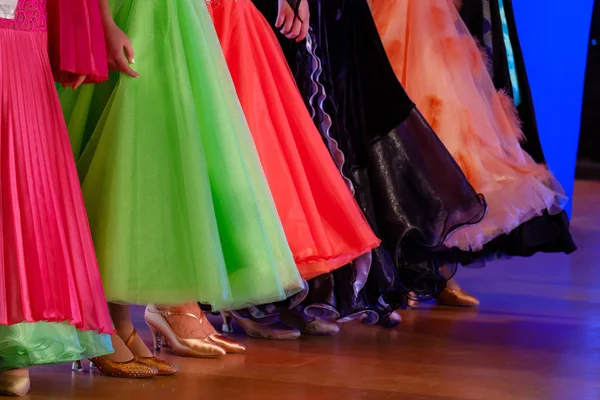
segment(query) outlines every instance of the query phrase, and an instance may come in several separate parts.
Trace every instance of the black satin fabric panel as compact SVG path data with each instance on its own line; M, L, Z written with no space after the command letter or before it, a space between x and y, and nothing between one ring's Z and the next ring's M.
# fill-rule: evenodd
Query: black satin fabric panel
M303 305L306 313L345 319L366 312L373 323L371 312L384 316L404 304L407 292L411 291L422 297L434 295L445 285L445 279L440 275L436 255L449 232L463 225L480 221L485 213L485 202L472 188L454 160L407 96L390 65L366 2L361 0L309 0L311 12L311 39L322 68L320 81L328 95L323 103L314 104L314 63L304 43L296 44L279 35L281 43L309 109L322 108L323 113L315 113L314 119L322 134L333 138L344 155L343 175L351 181L357 201L376 234L383 240L383 245L372 253L371 266L366 284L357 290L358 272L355 265L348 265L332 273L318 277L309 282L309 295ZM272 24L276 20L276 2L271 0L254 0L256 4ZM323 132L323 118L331 117L332 123L328 132Z

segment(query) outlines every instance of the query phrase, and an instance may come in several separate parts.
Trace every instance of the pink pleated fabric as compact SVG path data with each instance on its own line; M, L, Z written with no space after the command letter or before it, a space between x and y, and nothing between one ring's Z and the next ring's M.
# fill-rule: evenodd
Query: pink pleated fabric
M68 136L53 80L48 54L48 39L46 28L45 0L20 0L15 20L0 20L0 272L0 325L9 325L21 322L68 322L81 330L93 330L103 333L113 332L102 287Z
M481 250L484 244L498 236L510 232L518 226L548 210L551 214L560 212L567 200L562 189L544 165L539 165L519 146L523 136L512 100L503 93L497 92L487 71L485 61L476 42L469 33L458 13L453 0L370 0L371 9L387 53L396 74L410 96L459 165L476 191L484 195L489 208L487 217L479 224L463 228L453 234L445 244L467 250Z
M68 79L69 74L82 75L88 75L84 83L97 83L108 79L108 70L104 34L102 26L98 0L47 0L47 18L49 42L49 51L51 64L55 80L61 83Z

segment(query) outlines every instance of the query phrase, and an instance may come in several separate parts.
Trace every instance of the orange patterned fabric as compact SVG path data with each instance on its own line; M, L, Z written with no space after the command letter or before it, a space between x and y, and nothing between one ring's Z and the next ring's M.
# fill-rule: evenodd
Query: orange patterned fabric
M523 137L519 121L511 100L504 94L496 91L486 68L486 62L477 43L470 35L459 15L454 0L370 0L370 6L388 56L401 83L458 163L476 191L484 194L489 206L488 216L482 223L456 231L446 243L450 246L456 246L466 250L480 250L485 243L502 234L507 233L546 210L552 213L559 213L567 200L558 184L545 166L537 164L521 149L520 142Z

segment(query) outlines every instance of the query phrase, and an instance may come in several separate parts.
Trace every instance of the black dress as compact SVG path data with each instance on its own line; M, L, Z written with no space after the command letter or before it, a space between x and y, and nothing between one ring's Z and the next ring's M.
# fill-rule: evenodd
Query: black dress
M461 226L478 222L485 216L486 206L482 197L475 192L454 160L411 101L398 81L388 60L367 4L364 0L309 0L311 15L311 32L306 42L298 44L281 37L281 43L307 105L333 157L375 232L383 241L382 246L363 258L330 274L323 275L310 281L308 297L302 306L308 315L335 317L343 320L367 313L371 322L404 305L408 291L424 297L435 295L446 282L440 274L436 257L449 233ZM255 4L272 23L276 17L276 2L272 0L255 0Z

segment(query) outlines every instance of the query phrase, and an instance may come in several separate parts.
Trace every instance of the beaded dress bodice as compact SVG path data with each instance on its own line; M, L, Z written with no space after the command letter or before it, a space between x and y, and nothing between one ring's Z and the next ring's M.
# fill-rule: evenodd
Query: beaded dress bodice
M4 19L0 18L0 29L7 29L23 31L46 31L46 0L19 0L16 10L14 19Z

